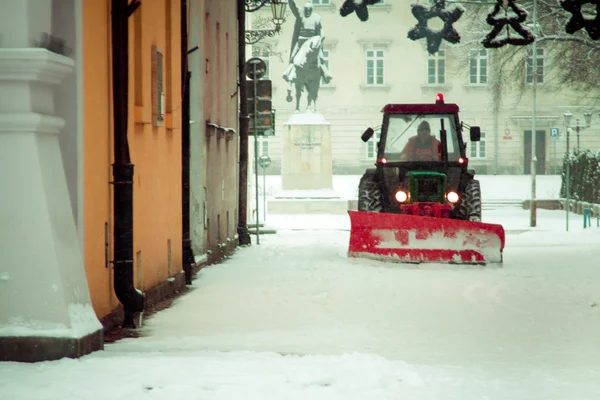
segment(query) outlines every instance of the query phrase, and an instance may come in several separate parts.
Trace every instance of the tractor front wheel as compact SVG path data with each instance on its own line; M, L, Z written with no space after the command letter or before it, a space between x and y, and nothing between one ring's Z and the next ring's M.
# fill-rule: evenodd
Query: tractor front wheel
M379 184L375 180L374 174L367 173L363 175L360 181L358 191L358 211L379 212L383 212L383 195Z
M459 219L477 222L481 222L482 213L481 200L481 192L479 180L472 179L467 185L461 201L456 211L456 215Z

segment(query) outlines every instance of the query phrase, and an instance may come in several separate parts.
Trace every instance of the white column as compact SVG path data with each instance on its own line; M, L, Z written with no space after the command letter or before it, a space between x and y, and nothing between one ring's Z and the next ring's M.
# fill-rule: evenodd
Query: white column
M102 328L92 308L82 255L76 231L60 150L58 136L64 124L63 120L54 116L54 88L66 78L76 79L72 72L75 64L73 60L41 48L31 48L42 34L51 32L51 0L3 0L0 18L0 136L0 342L8 338L25 337L81 338L100 333Z

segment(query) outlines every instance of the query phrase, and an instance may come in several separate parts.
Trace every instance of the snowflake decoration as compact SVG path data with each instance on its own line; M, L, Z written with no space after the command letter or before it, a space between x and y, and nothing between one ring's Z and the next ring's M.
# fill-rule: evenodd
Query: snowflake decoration
M340 16L345 17L353 12L355 12L358 18L363 22L368 20L369 16L368 5L372 5L380 2L382 0L345 0L343 4L340 8Z
M452 43L460 43L460 35L455 29L452 24L456 22L464 13L464 9L457 7L450 10L445 8L445 0L440 0L430 7L417 3L411 5L411 10L414 16L418 21L417 25L408 32L408 38L414 41L423 38L427 38L427 49L430 54L436 53L439 49L442 39ZM427 21L432 18L440 18L444 23L443 28L439 31L433 31L427 25Z
M485 48L497 48L508 44L525 46L533 42L535 38L531 31L522 25L528 15L526 11L515 3L514 0L497 0L497 2L488 15L485 22L494 27L490 33L481 41ZM509 26L513 28L521 37L511 36ZM498 37L499 33L506 27L506 35L500 39ZM509 7L515 14L509 17L508 15ZM500 8L504 9L504 16L497 16L502 12Z
M565 31L570 34L573 34L583 28L585 29L592 40L596 40L600 39L600 0L562 0L559 5L566 11L572 14L572 16L565 27ZM582 10L582 6L588 3L594 4L596 7L596 15L594 19L588 19L583 16Z

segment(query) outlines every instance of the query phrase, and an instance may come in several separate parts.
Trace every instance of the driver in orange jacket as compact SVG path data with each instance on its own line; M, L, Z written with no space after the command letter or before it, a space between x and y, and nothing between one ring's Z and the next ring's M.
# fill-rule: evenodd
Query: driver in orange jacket
M436 137L431 135L430 124L426 121L422 121L417 128L417 135L410 138L401 153L400 157L401 161L441 161L441 142Z

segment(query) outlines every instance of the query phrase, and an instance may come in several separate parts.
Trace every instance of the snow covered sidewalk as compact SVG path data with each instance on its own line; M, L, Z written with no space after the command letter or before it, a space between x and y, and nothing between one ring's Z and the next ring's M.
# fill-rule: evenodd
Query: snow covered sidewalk
M106 346L106 350L80 359L33 364L0 363L0 399L128 399L328 399L503 400L558 399L596 400L600 391L600 245L600 229L583 230L574 215L570 233L564 233L564 212L539 210L539 227L529 231L527 210L503 210L486 213L486 220L507 223L508 234L504 268L431 266L419 267L346 259L345 252L349 237L342 218L334 216L312 220L287 218L272 222L280 229L277 235L261 236L261 244L239 250L228 262L201 270L191 292L177 300L173 306L146 320L142 338L126 339Z

